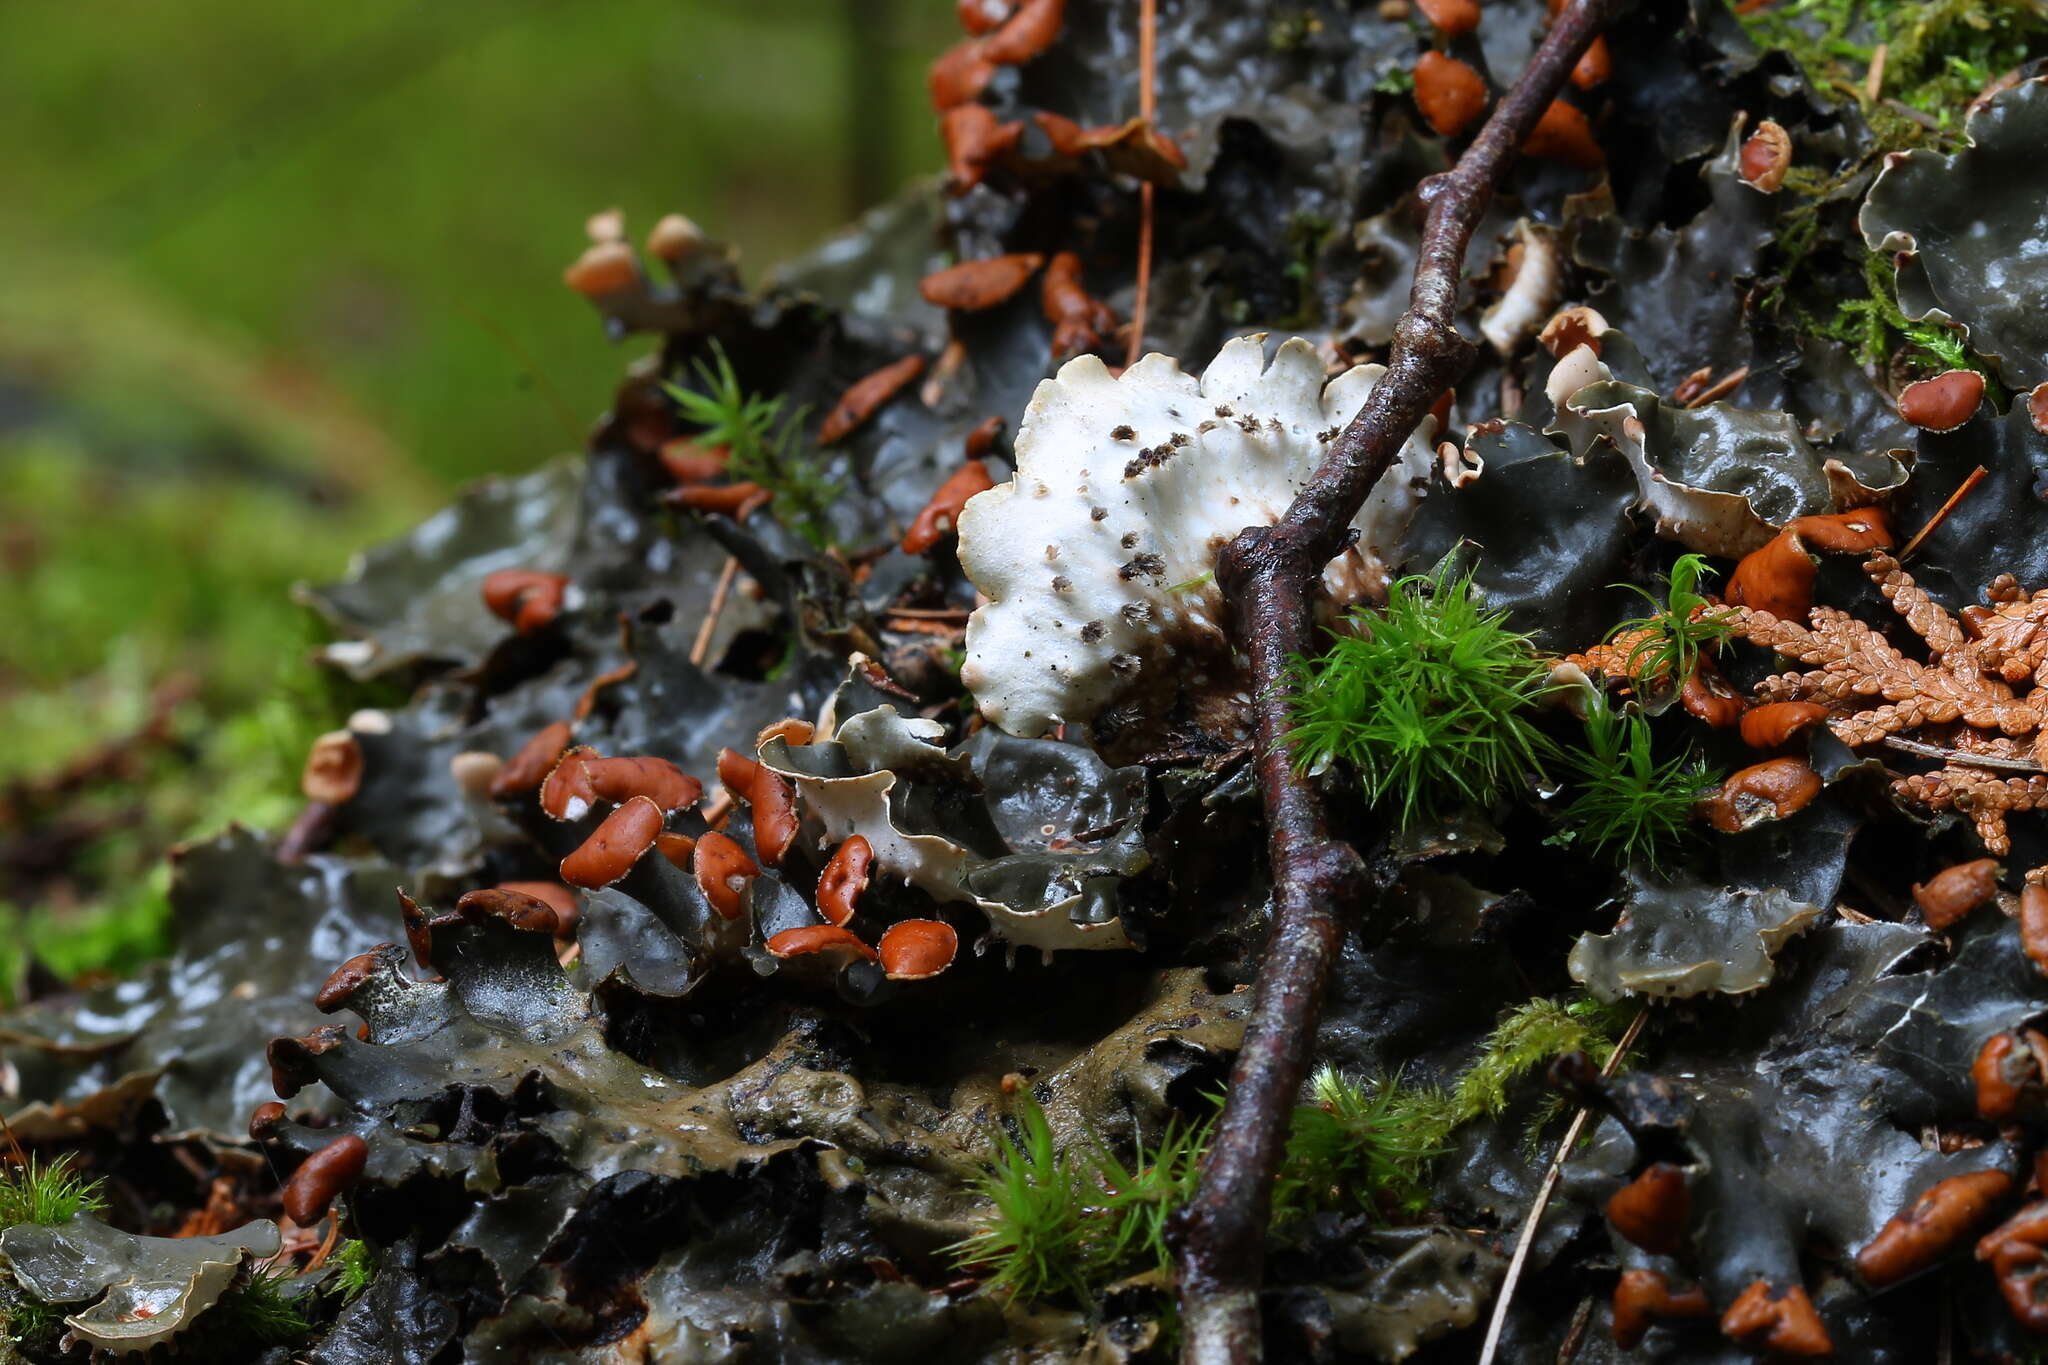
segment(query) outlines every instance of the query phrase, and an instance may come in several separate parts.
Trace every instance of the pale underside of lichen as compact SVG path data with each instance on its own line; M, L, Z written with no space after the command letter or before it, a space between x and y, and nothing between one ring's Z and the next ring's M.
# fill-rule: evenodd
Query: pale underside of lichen
M2048 593L2028 598L2007 578L1993 585L1992 608L1968 608L1961 619L1940 606L1888 555L1868 560L1864 569L1905 622L1925 643L1929 659L1923 663L1900 652L1872 627L1836 608L1815 607L1806 626L1742 607L1722 616L1732 633L1809 667L1768 677L1756 688L1759 702L1813 701L1831 708L1830 729L1849 746L1864 749L1894 736L1934 747L1948 755L1937 768L1896 778L1891 789L1905 804L1929 812L1957 811L1970 819L1988 852L2001 856L2012 851L2007 815L2048 806L2048 773L2026 770L2048 767ZM1993 760L1998 766L1970 762L1974 758Z
M1262 335L1227 343L1198 381L1167 356L1152 354L1116 377L1096 357L1079 357L1040 385L1022 421L1015 478L970 500L960 518L960 559L987 601L969 622L962 678L987 719L1014 734L1034 736L1117 709L1145 724L1181 705L1211 733L1238 728L1246 699L1232 657L1213 571L1218 551L1243 529L1278 519L1383 373L1379 366L1357 366L1329 381L1314 347L1298 338L1284 342L1267 366ZM1429 423L1408 442L1355 521L1360 537L1323 575L1329 600L1338 605L1379 597L1430 469Z

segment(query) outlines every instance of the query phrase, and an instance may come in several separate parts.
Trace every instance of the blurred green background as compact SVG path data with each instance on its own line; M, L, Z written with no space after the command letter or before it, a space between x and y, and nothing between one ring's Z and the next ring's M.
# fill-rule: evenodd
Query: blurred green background
M0 1L0 735L0 994L17 995L36 960L60 976L126 967L161 950L163 846L237 819L264 825L290 819L305 743L353 702L304 663L310 628L287 594L293 580L339 574L352 550L423 515L468 478L528 468L579 442L633 350L607 344L589 306L559 283L591 211L621 206L636 238L664 211L685 211L759 273L941 163L921 73L957 31L945 0L447 0L338 6L296 0Z

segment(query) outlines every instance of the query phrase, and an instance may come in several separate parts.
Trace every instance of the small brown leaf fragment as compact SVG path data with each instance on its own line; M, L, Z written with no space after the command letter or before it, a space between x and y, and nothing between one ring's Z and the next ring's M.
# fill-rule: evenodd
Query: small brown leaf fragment
M346 803L357 793L364 770L364 756L359 742L351 732L344 729L321 734L311 745L301 776L301 790L309 800L335 805Z
M1744 713L1740 723L1740 734L1745 743L1754 748L1772 749L1782 746L1796 733L1827 718L1831 712L1826 706L1811 702L1778 702L1756 707Z
M702 796L703 784L668 760L651 756L596 758L584 760L586 783L599 800L620 804L636 796L647 796L666 814L694 806Z
M1909 385L1899 394L1898 407L1901 418L1919 428L1938 433L1956 430L1968 422L1981 404L1985 389L1984 377L1974 370L1952 369Z
M751 809L757 851L763 863L770 867L777 866L796 835L799 823L793 783L757 762L731 749L723 749L718 756L718 773L720 781L737 796L745 800Z
M1416 7L1437 30L1447 37L1455 37L1472 31L1479 26L1483 14L1477 0L1415 0Z
M521 795L539 788L571 742L573 732L568 722L556 721L544 727L525 742L504 764L490 785L490 795L500 799Z
M540 786L539 804L544 813L556 820L566 822L580 819L599 799L590 785L584 762L601 756L590 746L574 746L563 751Z
M1614 1342L1625 1350L1637 1346L1658 1320L1708 1317L1713 1311L1704 1291L1699 1285L1673 1293L1668 1278L1661 1272L1649 1269L1629 1269L1620 1274L1613 1297L1612 1330Z
M743 912L743 895L746 882L759 875L760 869L735 840L717 830L700 836L693 854L693 872L710 905L721 917L729 921L738 919Z
M1914 884L1912 894L1928 927L1937 930L1945 930L1975 909L1991 900L1996 893L1999 865L1996 859L1983 858L1951 866L1937 873L1924 884Z
M1661 1255L1674 1255L1684 1246L1692 1204L1684 1171L1671 1163L1655 1162L1610 1198L1606 1210L1608 1219L1618 1233L1644 1250Z
M640 278L639 264L632 247L623 241L606 241L590 245L563 273L563 283L588 298L598 300L631 288Z
M924 980L939 975L949 968L957 956L958 941L957 932L943 921L915 919L901 921L889 927L882 936L879 951L880 959L889 980Z
M1720 1329L1731 1339L1758 1346L1782 1356L1814 1358L1832 1354L1832 1342L1804 1287L1795 1285L1774 1296L1765 1280L1758 1279L1745 1288L1722 1316Z
M315 997L316 1008L323 1013L332 1013L343 1007L354 992L374 976L379 960L374 950L351 957L334 970L318 990Z
M588 889L604 888L622 879L655 842L664 818L660 806L646 796L636 796L610 813L579 847L561 860L560 877L567 884Z
M318 1224L337 1195L354 1184L362 1175L368 1160L368 1146L360 1136L348 1134L336 1138L307 1157L286 1183L282 1197L284 1211L298 1226L310 1228Z
M822 870L817 887L816 901L819 913L833 925L844 926L854 917L859 897L868 884L873 860L872 846L864 836L853 834L843 841Z
M1768 193L1775 192L1781 187L1792 160L1792 147L1790 137L1786 130L1774 121L1766 119L1760 122L1743 144L1738 155L1739 169L1742 179L1757 190Z
M1554 101L1545 111L1523 146L1524 153L1530 156L1557 161L1582 169L1596 169L1604 164L1604 156L1582 111L1563 101Z
M960 263L925 276L919 286L921 295L934 306L963 311L977 311L996 306L1018 293L1044 262L1044 256L1034 253L1014 253Z
M1476 70L1463 62L1431 49L1418 59L1413 72L1415 102L1423 117L1440 136L1449 138L1459 136L1485 111L1489 98L1486 83Z
M934 548L956 528L961 510L970 498L993 487L994 482L981 460L968 460L944 481L914 519L900 543L905 553L922 554Z
M1804 759L1788 757L1769 760L1738 771L1725 780L1717 794L1702 803L1710 825L1722 833L1736 833L1768 820L1785 818L1808 805L1821 791L1824 783Z
M552 937L561 931L556 909L546 899L504 886L470 890L457 899L456 910L474 921L487 917L500 919L516 930L545 933Z
M2048 887L2030 883L2023 889L2020 900L2019 925L2022 946L2028 958L2043 975L2048 975Z
M922 355L912 354L877 369L855 383L843 393L821 425L817 439L819 445L830 445L843 438L864 423L891 398L923 372L927 361Z
M1854 1259L1860 1276L1872 1287L1883 1287L1927 1269L1972 1235L2014 1188L2013 1178L2004 1171L1988 1170L1951 1177L1938 1182L1903 1211L1889 1220Z

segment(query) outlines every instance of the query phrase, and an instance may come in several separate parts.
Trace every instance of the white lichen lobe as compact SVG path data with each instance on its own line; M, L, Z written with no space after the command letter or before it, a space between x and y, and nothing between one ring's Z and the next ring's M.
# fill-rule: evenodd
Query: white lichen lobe
M960 561L987 601L969 620L962 677L987 720L1014 734L1037 737L1064 723L1092 721L1112 706L1133 708L1140 720L1156 721L1179 700L1213 721L1217 707L1241 713L1243 701L1214 580L1215 556L1241 529L1276 521L1384 373L1381 365L1357 366L1329 381L1312 344L1298 338L1282 343L1268 367L1261 334L1227 342L1198 382L1168 356L1152 353L1117 378L1095 356L1078 357L1037 388L1016 440L1017 477L969 500L960 517ZM1335 606L1381 595L1404 530L1431 476L1433 421L1425 418L1355 519L1360 541L1325 570L1324 585Z

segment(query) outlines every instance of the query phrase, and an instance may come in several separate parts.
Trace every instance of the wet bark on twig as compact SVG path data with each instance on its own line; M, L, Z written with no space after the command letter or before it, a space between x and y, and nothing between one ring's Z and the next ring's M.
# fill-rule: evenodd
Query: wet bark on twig
M1296 775L1290 730L1289 660L1310 653L1312 592L1322 568L1343 549L1350 523L1396 452L1442 393L1463 375L1476 350L1456 327L1457 297L1467 245L1498 184L1583 51L1628 0L1575 0L1558 17L1528 66L1453 169L1422 182L1427 218L1408 311L1396 328L1387 372L1278 523L1244 530L1219 556L1217 578L1234 611L1237 637L1253 672L1258 765L1274 890L1274 928L1254 986L1250 1021L1196 1196L1175 1219L1174 1234L1186 1361L1193 1365L1256 1361L1261 1357L1259 1290L1273 1179L1313 1043L1327 974L1341 939L1340 911L1357 909L1371 888L1362 861L1350 846L1329 836L1321 801L1310 783Z

